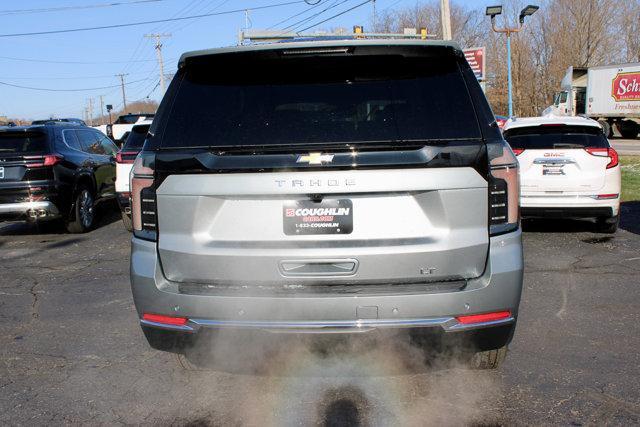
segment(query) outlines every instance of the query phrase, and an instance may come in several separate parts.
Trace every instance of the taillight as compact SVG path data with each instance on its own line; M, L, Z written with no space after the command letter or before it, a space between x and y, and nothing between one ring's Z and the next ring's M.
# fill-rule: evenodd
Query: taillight
M130 164L134 163L134 161L138 153L137 151L121 151L116 154L116 162L122 164Z
M618 165L619 161L619 157L617 151L612 148L593 148L589 147L584 149L590 154L595 156L604 157L609 157L610 161L606 166L606 169L612 168Z
M524 153L524 149L518 148L512 148L513 153L517 156L519 156L523 151Z
M591 197L596 199L597 200L603 200L616 199L619 197L619 193L609 193L607 194L599 194Z
M519 185L518 162L509 145L505 141L497 143L488 143L487 147L490 165L489 188L489 217L490 235L497 235L517 230L519 226Z
M155 158L154 154L141 152L134 161L130 177L131 205L133 232L135 236L146 240L157 241L157 218L156 197L154 183L154 174L153 165Z
M52 166L58 163L63 160L63 157L59 155L47 155L43 156L25 156L24 159L27 160L37 160L33 163L28 163L26 166L30 168Z

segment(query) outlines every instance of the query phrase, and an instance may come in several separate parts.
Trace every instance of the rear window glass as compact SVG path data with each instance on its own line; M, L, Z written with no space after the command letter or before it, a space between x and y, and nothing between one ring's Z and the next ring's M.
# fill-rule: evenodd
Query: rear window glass
M349 56L305 57L251 61L252 55L203 59L187 67L168 118L162 143L164 147L241 146L440 140L481 138L473 105L455 57Z
M42 132L0 132L0 155L8 153L43 153L49 151L47 134Z
M505 132L504 136L512 148L523 149L546 149L563 148L563 149L592 147L597 148L604 148L609 147L608 141L602 132L600 128L588 126L537 126L535 127L514 128Z
M150 119L153 118L154 114L145 114L143 115L127 115L118 117L114 124L134 124L138 122L141 118L146 118Z
M139 126L134 126L132 130L129 134L123 147L122 146L122 151L135 150L141 150L143 146L145 140L150 127L150 125L137 125Z

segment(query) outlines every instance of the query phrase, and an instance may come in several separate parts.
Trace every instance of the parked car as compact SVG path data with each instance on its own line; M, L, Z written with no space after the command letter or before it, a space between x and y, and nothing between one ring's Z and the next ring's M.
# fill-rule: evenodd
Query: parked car
M45 221L59 219L64 221L69 232L82 233L92 228L95 220L95 208L97 204L115 197L115 156L117 149L111 140L99 131L78 125L58 123L0 129L0 216L4 219L25 219L29 221Z
M49 118L51 119L36 120L32 121L31 125L35 125L54 124L58 123L67 124L74 124L84 126L86 126L86 124L83 120L75 118Z
M511 119L505 124L504 135L518 157L521 173L521 209L523 217L578 218L595 218L598 231L606 233L614 233L618 228L621 186L621 172L617 153L610 145L599 123L591 119L580 117L547 116L541 117Z
M118 202L121 212L123 223L128 231L132 231L130 200L130 185L129 181L131 168L137 155L142 149L144 142L149 130L152 120L146 120L134 125L123 146L116 156L116 191Z
M144 113L140 114L128 114L119 116L112 124L103 125L94 127L104 133L114 141L118 146L122 146L135 124L140 123L146 120L152 120L155 115L151 113Z
M326 40L289 42L208 50L184 54L132 171L132 216L134 233L131 260L132 291L142 327L152 347L178 352L185 336L192 341L202 330L228 328L283 332L350 333L389 329L407 332L415 344L430 348L446 344L472 351L473 366L494 369L502 360L515 329L522 286L523 261L518 212L517 160L495 125L493 115L477 80L456 43L409 40Z

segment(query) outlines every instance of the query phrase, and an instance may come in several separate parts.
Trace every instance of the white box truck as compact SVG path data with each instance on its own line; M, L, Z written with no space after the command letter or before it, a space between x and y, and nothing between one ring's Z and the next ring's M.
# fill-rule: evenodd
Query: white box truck
M574 116L581 115L597 120L602 126L606 135L611 136L615 125L623 138L636 138L640 131L640 63L630 63L586 68L580 68L570 67L561 84L561 91L555 94L553 105L544 110L543 115L549 114Z

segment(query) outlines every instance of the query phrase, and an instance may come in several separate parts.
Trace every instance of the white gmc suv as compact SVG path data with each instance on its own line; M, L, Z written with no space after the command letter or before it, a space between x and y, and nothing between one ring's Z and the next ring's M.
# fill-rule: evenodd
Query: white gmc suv
M617 152L611 147L600 126L595 120L579 117L568 117L546 116L541 117L509 119L503 128L504 136L517 156L520 165L521 193L520 205L522 217L540 217L595 218L598 232L614 233L618 227L621 186L621 174Z

